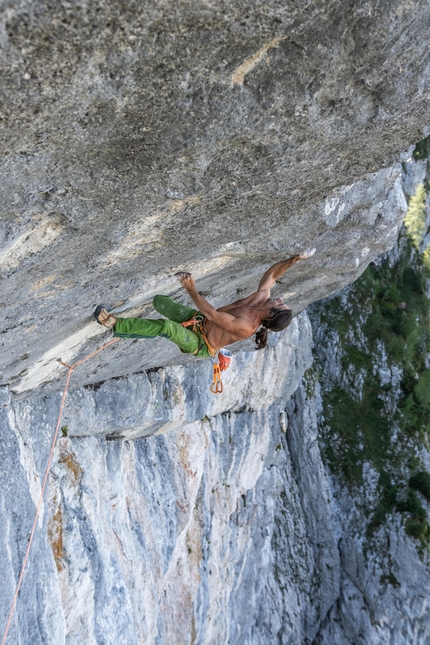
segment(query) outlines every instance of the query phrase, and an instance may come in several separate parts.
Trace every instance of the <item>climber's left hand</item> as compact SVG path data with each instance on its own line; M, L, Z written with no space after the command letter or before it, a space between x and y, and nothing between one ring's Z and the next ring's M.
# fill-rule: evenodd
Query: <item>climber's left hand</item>
M195 288L195 283L194 279L191 274L192 273L186 272L179 272L174 275L176 276L181 284L186 290Z

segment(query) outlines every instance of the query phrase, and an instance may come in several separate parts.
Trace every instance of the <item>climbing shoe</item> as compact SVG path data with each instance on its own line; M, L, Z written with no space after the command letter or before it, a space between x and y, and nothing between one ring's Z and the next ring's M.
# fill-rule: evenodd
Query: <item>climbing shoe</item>
M114 328L116 321L116 317L109 313L104 305L100 304L96 308L93 314L93 316L97 323L109 329Z

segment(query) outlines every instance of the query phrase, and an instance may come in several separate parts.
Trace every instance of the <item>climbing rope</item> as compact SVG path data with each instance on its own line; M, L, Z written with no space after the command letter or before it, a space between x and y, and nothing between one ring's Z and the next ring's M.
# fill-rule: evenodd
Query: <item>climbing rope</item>
M5 644L10 627L20 589L29 555L44 495L49 475L49 472L60 428L60 424L63 412L71 375L74 369L120 339L116 337L84 358L69 366L60 359L57 360L68 369L68 373L60 407L58 418L52 443L44 479L40 494L36 512L27 548L16 589L3 638L1 645Z

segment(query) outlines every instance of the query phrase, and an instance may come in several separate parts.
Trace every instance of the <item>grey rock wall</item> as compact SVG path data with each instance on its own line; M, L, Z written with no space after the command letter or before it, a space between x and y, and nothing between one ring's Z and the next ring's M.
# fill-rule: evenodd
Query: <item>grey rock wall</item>
M35 511L65 377L57 357L71 363L110 338L89 316L100 300L122 315L152 315L151 298L160 291L185 300L171 274L182 267L194 271L201 292L216 305L248 293L271 263L314 244L319 252L287 273L275 288L299 314L310 303L355 280L369 262L395 242L406 204L401 185L400 153L422 137L429 115L428 2L381 2L237 3L207 5L189 3L49 2L22 0L4 5L0 14L2 88L0 163L2 172L0 229L1 315L0 390L1 456L0 619L5 624ZM63 421L67 434L59 439L48 491L8 642L24 645L178 643L266 645L270 642L400 645L428 643L427 576L402 529L392 523L385 535L388 557L399 564L400 592L373 583L387 562L363 559L360 535L351 531L358 513L353 501L333 484L322 463L317 442L318 391L311 395L298 383L311 361L311 332L306 314L302 312L266 354L250 352L251 343L240 345L221 400L209 395L210 363L186 359L165 341L120 341L75 371ZM327 364L335 366L336 355L327 353Z
M429 585L429 572L396 516L377 535L378 550L365 553L363 538L368 520L362 512L363 495L372 498L377 480L369 468L367 487L357 500L327 472L321 458L318 437L321 400L318 385L299 381L311 362L312 333L307 315L303 312L266 353L256 352L238 354L225 379L226 396L215 398L208 391L211 364L202 361L75 388L68 397L63 422L68 432L58 442L47 495L10 634L10 642L67 644L202 643L234 643L250 645L311 643L321 645L428 643L429 615L425 591ZM2 625L6 619L33 518L60 401L58 392L46 392L22 401L2 387L2 509L1 570L4 583L1 591ZM339 355L327 329L321 327L316 339L327 379L340 377ZM386 580L387 571L393 574L400 588Z
M430 562L428 546L410 535L407 530L407 515L400 513L398 503L408 496L408 479L415 470L428 470L430 461L427 441L424 433L405 432L403 423L405 390L403 381L408 364L392 358L387 338L375 338L372 332L372 296L370 290L363 300L359 300L359 289L353 284L332 298L317 303L308 310L313 327L315 367L320 376L314 376L312 396L302 405L297 400L301 390L293 397L299 410L309 408L314 410L317 418L319 443L331 467L330 480L332 515L339 540L340 574L337 597L321 625L314 641L315 645L330 645L334 643L361 645L380 645L412 643L427 645L430 641L430 613L428 603L430 584ZM332 434L328 396L337 388L337 403L341 408L343 392L361 401L364 411L369 404L364 394L369 385L367 368L353 360L354 351L370 357L382 418L388 429L388 436L379 439L386 442L386 449L372 462L366 449L373 439L363 431L362 419L357 421L356 464L363 468L362 484L358 483L354 475L349 476L340 455L351 439L346 428ZM403 165L403 188L408 199L415 194L418 184L427 180L429 169L427 161L411 161ZM381 510L382 469L397 486L397 502L385 508L383 521L375 522L376 509ZM377 264L394 267L405 250L406 241L404 235L391 252L378 259ZM349 313L351 317L348 327L342 326L342 316ZM407 331L400 339L406 351L409 335ZM430 506L421 494L424 513L428 513ZM331 442L334 447L331 460L327 458L327 450ZM336 410L336 397L331 398L332 409ZM427 349L420 347L418 353L424 357ZM427 223L430 217L427 198ZM413 467L410 462L413 458L417 464ZM423 318L421 325L427 325L427 320ZM357 298L360 305L354 308ZM373 519L374 528L369 531Z
M328 479L330 494L330 506L333 530L338 539L336 552L339 558L339 577L336 581L336 592L334 600L318 629L313 644L318 645L331 645L336 642L345 645L402 645L406 643L425 645L430 642L430 613L428 605L428 591L430 587L430 563L428 551L420 549L418 542L406 534L404 518L395 512L390 513L371 539L368 533L369 511L377 505L380 493L378 483L379 475L371 463L364 466L364 483L361 487L350 489L336 473L331 473ZM339 382L341 352L335 350L337 343L333 334L323 348L318 335L315 339L326 384ZM321 391L317 385L315 394L308 398L303 387L299 388L289 405L301 411L303 399L305 414L313 414L319 430L320 443L325 444L320 430L324 425ZM422 445L420 457L428 463L428 451ZM392 441L396 442L397 429L392 425ZM313 490L318 490L324 481L321 477ZM415 447L410 445L410 454L415 453ZM324 335L324 325L319 332ZM323 359L325 352L328 360Z
M406 534L402 518L394 513L389 515L370 543L366 532L369 518L365 508L370 508L377 495L378 475L369 463L366 474L365 485L352 493L337 477L327 473L321 460L319 445L321 441L321 426L324 422L320 387L316 384L314 392L310 393L306 385L302 383L286 407L290 421L287 438L292 458L297 464L297 477L302 503L303 515L308 525L308 534L314 542L314 555L319 565L298 583L301 590L306 590L302 601L308 604L308 624L300 638L289 640L283 635L282 643L308 642L314 645L402 645L407 644L427 645L430 641L430 613L428 605L428 591L430 587L430 564L428 552L419 550L416 540ZM287 561L275 551L275 563L278 558L283 564L278 580L289 581L293 564L301 550L296 543L292 561ZM325 379L338 378L340 370L330 373L329 363L323 362ZM285 626L290 616L287 602L284 607ZM287 514L282 514L282 527L288 526ZM332 346L327 344L327 355L332 354ZM287 506L288 514L291 518L291 507ZM278 513L283 506L278 504ZM308 554L307 563L312 561Z
M226 398L207 397L207 373L197 365L175 367L75 389L68 400L63 421L68 431L58 442L47 495L9 637L14 644L95 644L180 643L266 645L269 641L282 643L402 645L411 642L423 645L428 642L429 616L425 591L429 586L429 571L395 515L377 535L378 549L363 551L367 519L362 510L363 498L356 499L327 472L321 457L318 438L321 398L318 384L299 380L311 363L312 334L307 314L302 313L268 352L240 354L226 383ZM35 509L61 397L54 392L20 402L2 387L2 505L1 572L4 583L1 591L2 625L6 620ZM339 376L334 344L326 343L326 378ZM377 481L369 469L365 496L372 498ZM394 575L399 587L387 581L387 570ZM322 353L324 328L317 344Z
M303 497L285 437L285 402L295 390L302 375L311 362L311 336L308 318L304 313L266 354L255 352L239 356L225 400L196 396L202 376L198 369L181 368L182 399L175 404L183 411L176 428L153 438L108 441L100 435L118 433L121 420L124 437L141 434L145 415L166 415L167 400L154 411L154 394L168 382L170 397L177 398L178 369L166 368L164 378L154 373L151 393L148 382L137 376L74 392L68 401L64 419L70 435L59 439L47 496L10 635L10 643L113 643L266 643L269 636L280 632L285 643L313 632L324 600L318 592L310 610L302 600L308 597L309 577L326 578L331 589L333 576L324 565L329 556L319 555L313 515L317 509ZM13 476L5 472L7 506L2 508L4 531L2 535L2 626L6 618L40 487L59 404L57 393L19 403L3 389L2 439ZM295 571L279 586L280 571L288 559L294 560ZM278 514L278 501L288 496L288 525ZM155 420L161 433L171 417ZM298 540L304 544L300 555L294 554ZM291 615L288 627L283 624L286 609ZM329 516L325 541L329 544ZM131 395L125 400L121 387ZM13 501L20 498L19 512ZM187 396L188 386L195 394ZM120 410L123 399L127 407Z
M318 246L318 255L286 276L277 289L297 311L355 279L370 261L393 243L402 213L395 172L388 170L404 150L423 137L423 128L429 121L429 53L426 47L430 10L427 0L363 2L333 0L277 3L234 2L214 4L101 0L89 3L20 0L5 4L0 19L2 88L0 163L2 176L0 229L1 321L0 383L22 392L59 377L54 359L88 353L101 340L89 314L101 300L125 315L148 314L154 293L179 294L172 274L183 267L195 272L200 289L217 305L248 292L268 265L309 245ZM178 355L156 344L137 357L130 345L102 357L96 374L81 370L82 384L145 369L178 362Z

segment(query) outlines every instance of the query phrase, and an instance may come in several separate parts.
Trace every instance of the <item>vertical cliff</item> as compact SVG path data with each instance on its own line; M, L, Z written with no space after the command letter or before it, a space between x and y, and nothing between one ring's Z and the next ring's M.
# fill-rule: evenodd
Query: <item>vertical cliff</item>
M128 316L148 314L155 293L179 294L173 273L186 268L195 274L200 289L217 305L247 293L270 263L314 245L320 253L280 282L279 289L296 311L354 281L372 259L386 250L396 240L401 209L397 162L405 150L421 139L430 120L429 103L430 64L426 44L430 21L428 0L347 0L321 0L257 3L247 0L214 3L129 0L65 1L21 0L6 4L0 15L0 66L2 77L0 121L1 215L0 219L1 325L0 384L25 393L45 381L62 378L54 359L88 353L98 344L100 331L90 321L90 313L100 301ZM101 357L95 375L83 368L76 378L83 384L142 370L179 362L175 353L156 343L142 355L129 345Z
M403 366L391 361L392 348L383 334L371 335L375 303L379 303L379 319L397 315L410 336L412 366L425 378L427 367L412 348L421 347L427 300L419 279L420 256L405 240L364 274L358 283L311 308L312 330L306 311L296 318L286 332L274 336L267 352L239 352L225 378L225 395L215 398L209 391L210 365L204 361L161 368L73 388L66 405L48 491L10 634L13 643L44 643L224 643L265 644L274 640L283 643L384 643L425 642L429 618L423 590L429 586L426 499L410 485L409 477L426 469L430 461L419 432L408 436L400 422L405 386L414 389L417 383L406 381ZM1 557L3 621L9 608L32 521L61 396L55 389L43 388L30 397L18 397L2 387L2 518ZM426 162L406 165L403 184L409 199L426 176ZM403 287L395 287L400 274L409 277Z
M118 342L74 372L48 488L8 640L19 645L262 644L424 644L428 639L428 503L422 481L430 461L415 412L427 423L427 346L420 335L427 312L418 264L406 268L402 245L381 262L375 258L395 245L408 202L427 175L426 161L404 166L410 146L423 137L430 119L428 34L430 14L426 0L345 1L190 3L152 0L147 2L21 0L5 4L0 12L1 73L0 164L2 171L0 233L1 320L0 325L0 518L0 625L4 627L26 548L65 381L65 370L56 359L74 362L111 337L90 318L94 306L103 300L122 316L153 315L151 299L159 291L184 300L173 275L180 268L194 271L200 292L217 306L250 292L269 265L312 244L319 250L309 262L294 266L276 285L274 295L287 298L297 316L285 334L274 335L267 352L253 352L251 341L237 346L222 398L210 395L211 364L180 355L166 340ZM363 334L374 310L364 297L367 288L378 298L378 334L388 315L410 326L406 368L386 339ZM401 266L408 279L404 291L385 297L381 285L397 278ZM306 311L306 307L355 281L374 260L361 283ZM375 405L370 421L360 419L360 405L368 395ZM356 418L377 428L377 433L351 433Z
M274 540L281 556L287 545L292 557L297 544L303 542L291 593L297 606L297 617L291 627L292 634L302 634L318 613L316 609L301 615L300 602L307 594L309 573L318 576L321 565L315 538L308 538L302 502L285 438L287 420L285 405L311 362L311 333L308 318L303 313L268 352L241 354L225 381L228 397L215 399L201 383L202 371L192 367L162 370L109 382L76 391L67 402L62 437L59 442L48 494L11 634L13 642L119 643L162 642L261 642L282 624L285 599L279 585L283 565L272 568ZM17 402L4 396L2 427L9 471L3 473L4 493L2 548L3 613L9 605L37 496L60 397L56 394ZM136 440L107 440L99 433L132 436L146 431L144 421L151 414L152 428L178 427L164 434ZM278 500L287 497L291 508L286 515L294 535L284 536L285 526L277 517ZM325 605L320 592L314 603Z
M426 140L417 150L416 159L404 164L404 185L409 206L402 235L396 247L369 267L357 282L335 296L312 306L315 362L305 382L314 389L313 404L317 407L319 437L325 462L330 475L338 525L341 573L338 597L320 630L316 643L426 643L430 632L430 616L426 597L430 582L429 540L430 483L428 441L430 417L429 389L430 319L428 243L426 236L430 218L428 187L428 144Z

